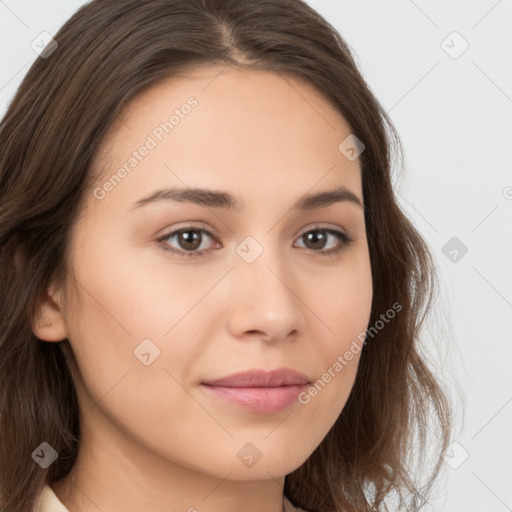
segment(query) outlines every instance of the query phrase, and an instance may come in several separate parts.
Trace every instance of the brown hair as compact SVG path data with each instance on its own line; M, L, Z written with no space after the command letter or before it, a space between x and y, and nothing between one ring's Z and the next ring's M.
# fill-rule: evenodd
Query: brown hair
M55 36L58 46L50 55L39 57L30 68L0 124L0 346L0 504L2 512L28 512L45 485L66 476L76 460L80 436L77 398L72 377L73 356L67 339L59 343L43 343L30 331L39 300L53 280L63 284L69 269L67 249L86 192L100 171L91 164L107 131L130 99L185 68L208 64L222 64L248 69L269 70L312 83L340 112L366 148L360 156L366 223L374 289L370 326L396 301L403 309L377 335L366 338L353 390L335 425L304 464L286 477L284 493L295 505L314 512L382 510L391 495L397 499L396 509L419 510L438 475L451 432L450 402L419 351L419 332L435 297L436 273L426 244L398 206L392 186L391 169L394 158L403 160L399 139L385 111L372 94L358 70L347 45L335 29L302 0L95 0L80 8ZM45 470L33 461L31 453L45 440L58 452L58 459ZM433 463L422 486L411 475L412 462L426 459ZM427 430L435 417L437 428L437 452L427 441Z

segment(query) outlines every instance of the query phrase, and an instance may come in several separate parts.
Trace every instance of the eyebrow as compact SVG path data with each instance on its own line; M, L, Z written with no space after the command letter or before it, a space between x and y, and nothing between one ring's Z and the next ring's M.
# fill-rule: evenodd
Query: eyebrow
M243 207L245 203L239 201L233 196L226 192L200 188L189 188L185 189L177 188L165 188L157 191L135 202L129 210L160 201L167 201L188 202L211 208L223 208L235 211L240 211ZM339 186L333 189L311 194L307 194L298 199L291 209L300 210L311 210L328 206L335 203L344 202L348 202L359 206L363 208L362 202L357 195L342 186Z

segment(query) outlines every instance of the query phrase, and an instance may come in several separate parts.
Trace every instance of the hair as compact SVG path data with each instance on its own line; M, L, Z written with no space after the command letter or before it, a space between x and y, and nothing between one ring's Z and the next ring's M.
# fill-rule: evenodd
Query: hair
M303 464L285 478L284 494L295 505L313 512L388 510L387 500L394 495L396 509L419 510L432 490L441 468L443 455L450 441L452 423L448 396L421 353L420 331L436 297L437 277L434 262L425 241L400 209L392 185L393 161L404 161L399 137L386 113L368 87L345 40L323 17L301 0L94 0L81 7L54 36L59 46L50 54L38 56L20 85L0 125L0 372L0 505L2 512L24 512L31 510L44 485L66 476L76 460L80 439L79 409L73 378L75 360L67 338L58 343L41 342L30 328L41 300L52 282L64 284L70 273L69 245L83 202L100 173L94 159L109 128L132 98L187 69L214 64L252 70L266 70L312 84L346 120L353 134L366 145L360 160L373 288L370 326L396 302L402 309L381 331L365 340L354 385L344 409L322 442ZM33 461L32 453L44 441L57 451L58 459L45 470ZM430 461L422 482L413 477L413 463L420 464ZM428 443L427 429L435 422L437 443Z

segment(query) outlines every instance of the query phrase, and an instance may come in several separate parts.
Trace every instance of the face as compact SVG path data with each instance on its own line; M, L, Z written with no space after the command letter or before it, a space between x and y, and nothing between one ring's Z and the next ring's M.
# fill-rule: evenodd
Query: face
M343 118L311 85L273 73L211 67L196 69L152 88L132 102L106 137L96 162L104 167L103 176L87 196L71 242L70 262L76 281L76 295L61 302L63 321L81 373L77 382L84 434L93 438L131 439L142 453L150 452L166 462L200 473L239 480L260 479L285 475L300 466L324 438L344 407L356 375L360 352L340 361L368 325L372 298L371 272L365 228L360 164L337 148L352 132ZM335 191L325 200L307 200L308 196ZM255 372L225 381L220 379L251 370ZM78 308L64 307L73 299Z

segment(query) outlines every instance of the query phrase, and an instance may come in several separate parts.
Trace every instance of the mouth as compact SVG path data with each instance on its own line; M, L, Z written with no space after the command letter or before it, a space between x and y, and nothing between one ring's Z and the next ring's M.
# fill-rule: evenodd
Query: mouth
M286 409L296 402L300 393L305 389L310 382L306 376L294 370L287 368L283 368L271 371L255 369L230 375L219 379L202 381L201 386L205 392L239 407L262 414L269 414L278 412Z

